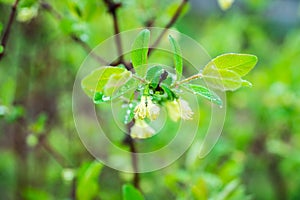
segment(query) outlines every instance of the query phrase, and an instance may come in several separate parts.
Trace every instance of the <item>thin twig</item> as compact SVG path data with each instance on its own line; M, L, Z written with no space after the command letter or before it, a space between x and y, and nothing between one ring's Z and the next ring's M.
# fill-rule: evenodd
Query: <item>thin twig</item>
M132 74L132 78L133 78L140 81L141 82L147 84L151 83L150 82L134 74Z
M204 77L203 76L203 74L199 73L194 75L193 75L183 80L176 83L175 86L181 85L182 84L196 79Z
M90 53L91 56L100 63L104 64L105 65L109 63L103 58L98 55L92 51L92 49L88 44L83 41L78 37L74 35L71 35L71 38L80 45L81 45L84 50L89 53Z
M63 167L67 167L67 163L65 159L62 155L52 148L46 140L44 140L44 143L43 141L42 145L47 152Z
M112 13L114 23L114 27L116 40L117 48L120 62L124 62L123 59L122 45L121 38L119 33L120 33L119 29L118 20L116 13L116 11L115 9Z
M109 63L103 58L97 54L93 52L92 53L92 48L85 42L80 39L80 38L73 34L70 35L70 36L72 40L79 44L86 52L91 54L92 57L100 63L104 64L105 65ZM55 10L52 5L47 2L43 1L41 3L41 7L47 11L55 18L60 21L63 17L60 13Z
M64 17L52 7L52 5L47 2L43 1L41 1L40 4L42 8L46 10L52 14L53 14L56 19L60 20Z
M151 48L150 48L148 52L148 56L150 56L153 50L154 49L155 49L160 42L163 37L169 28L173 26L177 20L181 13L184 7L188 1L189 0L182 0L181 4L179 6L170 20L165 26L163 30L156 40L155 41Z
M16 0L12 6L11 11L8 22L1 41L1 44L4 48L3 52L1 53L0 54L0 61L4 55L5 51L5 47L6 47L10 33L11 29L16 13L17 8L19 1L20 0Z
M38 138L38 143L35 147L34 149L36 150L42 147L58 162L62 167L70 167L66 165L68 164L67 159L64 158L61 154L51 147L51 146L47 141L48 136L50 133L50 131L48 130Z
M119 57L119 63L124 63L122 45L121 38L119 32L120 34L119 21L117 15L117 9L123 4L119 3L112 2L114 1L112 0L103 0L106 5L108 9L108 11L112 16L113 20L113 24L115 37L116 44Z

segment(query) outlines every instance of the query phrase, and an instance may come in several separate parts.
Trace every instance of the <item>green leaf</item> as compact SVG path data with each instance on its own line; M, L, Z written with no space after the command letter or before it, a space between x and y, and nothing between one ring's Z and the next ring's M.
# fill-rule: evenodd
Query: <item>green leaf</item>
M3 53L4 49L4 48L1 44L0 46L0 54Z
M100 173L102 169L103 165L98 162L99 161L93 161L82 173L78 178L78 182L76 190L76 196L78 200L86 200L95 199L99 193L99 184L98 182Z
M45 113L40 113L38 117L35 122L29 125L29 128L30 132L34 133L35 134L40 134L44 133L45 129L45 127L48 117Z
M146 76L146 80L150 82L152 87L155 88L157 87L161 76L163 74L164 70L161 66L154 66L150 68L147 72Z
M186 84L188 85L184 85L188 88L188 90L195 94L199 95L203 97L220 106L222 106L222 101L218 95L212 91L211 91L207 88L203 86L194 84Z
M176 71L177 79L177 80L181 80L180 79L182 75L183 65L182 55L181 50L179 45L174 38L170 35L169 36L169 40L172 46L174 53L174 62Z
M144 77L145 74L147 70L147 62L148 50L150 38L150 31L146 29L139 33L133 44L131 54L131 58L133 66L138 76Z
M115 67L108 66L106 67L102 67L95 70L90 74L83 79L81 83L83 89L87 95L97 101L101 99L104 101L115 93L125 84L131 79L131 72L127 71L126 69Z
M126 124L127 124L133 120L134 116L134 110L136 106L137 103L133 102L131 103L130 103L124 107L125 109L123 123Z
M224 187L222 191L221 191L216 195L214 199L218 200L222 200L229 199L229 198L239 186L240 184L238 180L236 179L230 182Z
M132 79L130 79L120 87L118 89L114 94L112 98L114 98L124 95L124 96L129 95L128 98L131 98L132 93L128 92L130 91L134 92L134 90L138 87L139 83L140 82L136 80L131 78Z
M214 66L219 69L225 69L233 71L237 73L242 77L246 75L247 73L253 69L256 64L258 59L257 58L256 56L248 54L243 54L227 53L229 54L224 54L219 56L215 58L210 62L208 64L206 67Z
M117 90L122 86L130 79L132 74L128 71L126 69L123 73L117 74L112 74L108 80L104 88L104 94L108 95L106 96L111 96L116 93Z
M204 74L203 77L206 83L211 87L224 91L230 90L233 91L241 87L242 85L243 80L241 78L238 74L232 71L222 70L218 70L212 69L214 70L209 71L209 74Z
M163 84L162 86L161 84L161 87L167 95L167 99L171 101L173 101L176 97L176 95L170 88Z
M95 92L93 100L95 104L98 104L109 101L112 99L108 96L106 96L101 92Z
M143 200L145 199L142 194L141 194L139 190L138 190L133 186L129 184L125 184L124 186L123 184L122 190L123 196L123 200Z
M169 73L167 78L161 83L163 83L168 86L171 86L175 81L176 80L172 78L173 76L172 75L173 75L176 76L174 74L171 75L169 72L167 73Z
M210 87L216 88L224 91L231 90L235 90L245 85L250 86L252 84L247 81L240 78L244 76L253 69L257 62L257 57L253 55L245 54L237 54L229 53L231 54L226 54L219 56L215 58L206 65L203 71L203 78Z

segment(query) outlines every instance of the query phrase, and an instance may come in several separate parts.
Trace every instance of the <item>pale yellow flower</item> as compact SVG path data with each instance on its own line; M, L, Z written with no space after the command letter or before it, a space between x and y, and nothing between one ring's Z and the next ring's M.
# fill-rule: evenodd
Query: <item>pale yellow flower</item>
M146 97L144 96L142 96L141 99L140 103L136 106L134 110L135 118L138 119L144 119L146 117L147 111Z
M167 101L166 103L166 107L169 114L169 116L173 122L174 121L177 122L180 118L181 114L180 116L181 111L180 113L180 108L179 104L177 100L173 100L175 101Z
M158 117L160 112L160 108L152 102L150 98L148 96L147 100L148 98L147 103L147 113L146 115L150 120L154 120L158 118L156 117Z
M135 119L145 119L146 117L150 119L151 120L156 120L160 112L160 108L155 104L152 101L150 97L142 96L141 99L140 103L137 105L134 111L135 117Z
M166 102L166 107L168 111L169 115L169 116L173 121L177 122L180 118L184 120L192 120L192 115L194 114L187 101L186 101L182 99L177 99L173 101L170 101Z
M130 134L132 138L143 139L145 139L151 137L156 134L155 130L151 127L143 120L136 119L134 126L131 129L131 130Z
M181 110L181 118L184 120L192 120L192 115L194 114L187 101L183 100L184 99L179 99L179 103Z

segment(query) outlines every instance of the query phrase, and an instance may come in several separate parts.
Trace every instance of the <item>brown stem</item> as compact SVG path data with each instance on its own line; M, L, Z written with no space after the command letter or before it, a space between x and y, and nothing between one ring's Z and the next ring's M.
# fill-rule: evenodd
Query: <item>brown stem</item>
M62 166L63 167L69 167L67 160L58 152L47 142L47 138L50 132L51 131L46 131L45 133L41 135L38 139L38 143L35 147L35 151L36 150L41 147L42 147Z
M123 143L128 145L131 153L131 157L133 170L133 185L138 189L141 191L140 182L140 177L138 171L138 158L136 154L137 153L137 149L136 148L134 139L128 134L124 137ZM133 119L131 122L127 124L127 129L128 133L130 133L131 129L131 128L135 123Z
M114 31L116 44L119 57L119 63L124 63L123 55L121 38L119 33L120 33L119 25L119 21L117 15L117 9L123 4L119 3L114 3L113 0L103 0L107 7L108 8L108 12L112 15L113 21Z
M6 47L10 33L11 29L16 13L17 8L19 1L20 0L16 0L12 6L11 11L8 22L1 41L1 44L4 48L3 52L1 53L0 54L0 61L3 57L5 52L5 47Z
M103 58L96 54L97 53L92 52L92 48L86 43L83 41L78 37L74 35L71 35L71 38L80 45L81 45L84 50L88 53L90 53L91 56L100 63L104 64L105 65L109 63Z
M60 20L64 17L52 7L52 5L47 2L43 1L41 1L40 4L42 8L46 10L52 14L53 14L53 15L56 19Z
M137 153L134 141L130 136L129 145L131 153L132 152L131 154L132 164L134 172L133 183L136 188L140 189L140 179L138 171L138 160L136 154Z
M67 167L67 163L64 157L58 152L54 149L49 144L45 139L42 144L42 145L47 152L63 167Z
M76 192L77 180L75 177L72 182L72 184L70 194L70 199L72 200L76 200Z
M179 6L170 20L165 26L163 30L156 40L155 41L151 48L150 48L148 52L148 56L150 56L153 50L154 49L155 49L160 42L163 36L164 36L168 29L174 25L181 13L184 7L188 1L189 0L182 0L181 4Z

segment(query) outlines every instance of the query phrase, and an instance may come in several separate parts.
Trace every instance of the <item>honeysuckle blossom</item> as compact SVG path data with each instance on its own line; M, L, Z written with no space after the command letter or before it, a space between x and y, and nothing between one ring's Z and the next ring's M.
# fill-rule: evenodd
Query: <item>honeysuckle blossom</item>
M135 117L135 119L145 119L146 117L150 119L150 120L154 120L157 119L158 115L159 115L160 109L157 105L154 104L149 96L142 96L141 99L140 103L137 105L134 111Z
M166 102L166 107L168 111L170 117L173 121L177 122L180 118L184 120L190 120L192 119L192 115L194 114L187 101L184 100L180 98L173 101L170 101Z
M145 139L151 137L156 134L155 130L147 124L144 120L136 119L134 126L131 129L131 130L130 134L132 138L143 139Z

